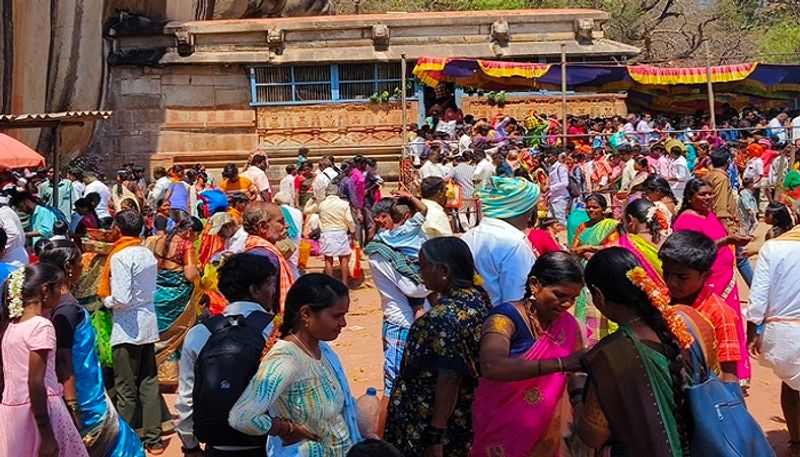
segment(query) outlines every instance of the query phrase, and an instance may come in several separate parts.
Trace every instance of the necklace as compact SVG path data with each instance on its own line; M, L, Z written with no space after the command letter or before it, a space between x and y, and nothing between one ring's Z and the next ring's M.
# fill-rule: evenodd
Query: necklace
M291 336L293 337L296 342L300 344L302 350L313 359L317 360L321 360L321 357L319 358L315 355L313 351L311 351L308 347L297 335L293 333Z
M526 317L532 334L536 338L543 333L543 331L536 315L536 313L531 310L533 303L529 300L525 300L527 301L523 305L526 313Z

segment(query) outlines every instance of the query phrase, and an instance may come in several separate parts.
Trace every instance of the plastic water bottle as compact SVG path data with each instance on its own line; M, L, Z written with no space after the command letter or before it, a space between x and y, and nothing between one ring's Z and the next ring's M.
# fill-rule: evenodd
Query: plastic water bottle
M357 401L357 424L359 431L364 439L377 437L376 430L381 411L381 401L377 396L377 390L373 387L369 387L364 395L360 396Z

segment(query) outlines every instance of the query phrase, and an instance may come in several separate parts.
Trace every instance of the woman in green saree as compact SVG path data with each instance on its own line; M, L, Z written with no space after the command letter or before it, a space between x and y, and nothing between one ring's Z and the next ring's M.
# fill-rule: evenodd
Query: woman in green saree
M588 263L585 270L585 278L596 305L608 318L620 323L619 331L603 339L588 353L582 363L589 377L572 378L569 392L574 409L576 432L581 441L592 448L610 448L610 456L682 457L689 454L688 410L683 391L685 368L681 350L691 344L693 338L687 327L687 321L700 330L697 335L705 341L710 325L684 307L671 307L666 286L651 279L631 252L623 248L613 247L598 252Z
M202 231L202 223L196 218L183 219L169 234L152 236L146 240L145 244L155 255L158 262L158 272L154 304L157 316L160 340L157 346L156 358L159 368L159 379L162 385L177 386L177 361L175 356L179 350L186 334L196 321L198 314L197 304L199 296L195 283L200 277L199 263L193 242Z
M585 199L585 211L589 219L578 226L573 239L572 248L573 253L585 262L601 249L616 244L620 238L621 224L616 219L606 218L608 203L604 196L596 193L588 195ZM616 330L616 325L603 316L592 304L588 289L584 288L576 303L574 315L585 328L585 340L590 347L596 344L599 340Z

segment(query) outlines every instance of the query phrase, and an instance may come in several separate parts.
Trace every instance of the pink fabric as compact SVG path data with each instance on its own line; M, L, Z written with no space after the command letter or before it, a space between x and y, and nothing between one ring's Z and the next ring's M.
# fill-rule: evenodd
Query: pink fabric
M650 262L637 248L630 240L628 235L625 235L619 238L618 243L619 247L622 247L634 254L647 273L649 277L658 283L663 282L663 278L654 268Z
M540 457L553 457L559 455L561 432L560 404L566 387L567 375L559 372L527 380L510 382L499 382L481 378L477 389L472 409L474 437L469 457L492 457L501 455L505 457L522 457L533 455ZM577 349L580 332L578 323L570 313L563 313L521 359L526 360L542 360L568 356Z
M537 252L541 255L551 252L558 252L563 250L553 238L553 236L547 230L539 229L534 229L529 232L528 237L529 240Z
M44 381L48 397L48 410L53 431L59 446L59 456L68 457L88 456L82 440L61 397L63 393L62 387L58 382L55 370L56 335L52 323L47 319L37 316L20 323L10 323L2 339L3 373L5 381L2 404L0 410L0 456L31 457L38 457L41 438L31 408L28 387L29 359L31 351L40 350L48 350L47 364Z
M365 177L363 173L357 168L353 168L352 172L350 177L353 182L356 193L356 201L360 207L364 207L365 195Z
M740 298L734 275L736 263L735 249L731 244L719 247L716 260L711 269L711 273L706 286L711 292L725 299L726 303L735 311L737 318L737 331L741 354L747 354L747 346L742 317ZM712 211L707 216L703 217L692 212L684 212L676 220L673 227L673 231L688 230L702 233L714 240L718 241L727 236L727 230ZM751 375L749 357L742 357L737 365L737 374L740 380L749 380ZM734 286L726 297L725 292L733 281Z

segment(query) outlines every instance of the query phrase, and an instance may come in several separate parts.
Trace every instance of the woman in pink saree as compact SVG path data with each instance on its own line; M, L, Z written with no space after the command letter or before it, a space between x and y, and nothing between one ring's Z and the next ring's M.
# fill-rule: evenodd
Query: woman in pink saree
M718 249L717 258L711 269L711 273L708 282L708 287L712 293L719 295L736 313L739 318L737 329L741 354L746 354L747 348L743 325L741 321L741 306L735 274L736 263L735 252L735 245L743 246L752 241L752 237L735 234L729 236L728 231L712 210L714 191L710 184L703 180L693 179L687 183L681 208L673 226L674 231L688 230L696 231L704 234L716 242ZM751 371L749 357L742 357L737 365L737 374L741 382L745 384L749 382Z
M583 344L578 323L568 311L583 287L582 269L576 258L565 252L553 252L540 257L529 274L526 298L519 302L506 303L494 308L484 325L480 356L482 374L472 407L474 437L469 457L526 457L532 455L539 457L558 457L563 437L561 413L568 373L579 370Z

